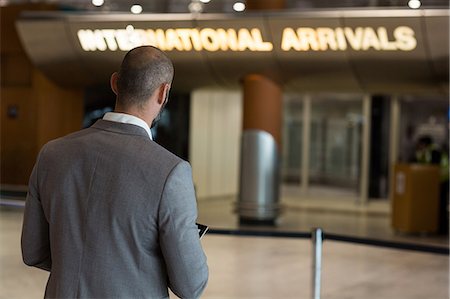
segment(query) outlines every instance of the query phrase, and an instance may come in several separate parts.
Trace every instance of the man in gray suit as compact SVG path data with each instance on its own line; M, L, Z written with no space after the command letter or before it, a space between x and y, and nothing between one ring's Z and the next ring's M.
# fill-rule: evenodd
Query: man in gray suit
M197 210L190 165L152 141L150 128L166 103L173 76L173 65L167 56L157 48L145 46L133 49L125 56L119 72L111 76L111 87L117 96L115 112L108 114L89 128L50 142L42 148L31 176L26 204L22 234L22 253L25 264L50 271L45 297L52 298L168 298L168 287L178 296L184 298L198 298L206 286L208 275L206 259L200 243L196 222Z

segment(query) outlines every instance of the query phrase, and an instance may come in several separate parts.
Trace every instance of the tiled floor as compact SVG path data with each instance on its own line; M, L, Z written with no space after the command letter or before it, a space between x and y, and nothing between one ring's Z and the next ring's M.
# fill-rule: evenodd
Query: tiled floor
M449 292L448 256L377 248L330 241L325 241L323 249L322 287L322 298L333 299L442 299L448 298ZM309 240L293 239L207 235L202 241L207 256L210 269L210 281L203 298L311 298L311 246ZM19 246L22 215L22 209L4 209L0 210L0 299L25 299L42 298L47 275L45 272L22 265Z
M309 232L316 227L322 228L324 232L365 238L445 247L449 246L449 237L433 234L404 234L392 230L389 204L386 200L374 201L364 205L358 205L353 201L345 198L339 199L313 198L301 199L285 196L281 201L282 212L278 219L276 227L261 227L257 229L263 230ZM198 206L199 210L199 221L215 228L237 229L242 228L255 229L251 227L240 226L235 210L236 202L236 197L225 197L212 199L199 200Z

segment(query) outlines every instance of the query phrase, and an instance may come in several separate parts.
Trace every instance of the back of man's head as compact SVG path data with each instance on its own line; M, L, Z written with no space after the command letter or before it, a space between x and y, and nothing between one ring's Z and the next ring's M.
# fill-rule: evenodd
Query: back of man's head
M124 107L141 106L146 102L161 84L171 84L173 78L174 70L171 60L160 50L151 46L141 46L131 50L125 55L118 73L117 86L118 93L117 98L118 102Z

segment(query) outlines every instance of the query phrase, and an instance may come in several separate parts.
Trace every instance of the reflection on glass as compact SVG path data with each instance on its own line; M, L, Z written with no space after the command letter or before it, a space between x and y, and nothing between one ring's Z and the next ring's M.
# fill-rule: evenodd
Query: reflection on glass
M297 95L288 95L285 99L284 111L282 175L284 183L298 186L302 183L302 150L309 150L309 172L308 185L324 188L337 187L355 194L359 192L359 183L361 159L362 127L362 97L350 95L330 96L312 96L310 135L309 146L303 142L304 110L304 98Z
M284 110L283 143L283 154L282 161L283 165L282 169L283 181L284 183L297 185L300 183L301 169L302 146L303 130L303 102L300 98L287 96L285 101Z
M362 131L362 105L361 98L348 96L343 99L322 96L322 97L312 97L311 133L310 148L310 175L309 180L310 184L323 187L340 187L357 193L359 184L361 153Z
M417 141L422 137L426 136L430 137L433 143L440 150L447 150L449 141L449 120L448 116L449 106L448 100L444 97L405 97L401 98L400 133L400 139L399 161L404 162L409 162L414 161Z

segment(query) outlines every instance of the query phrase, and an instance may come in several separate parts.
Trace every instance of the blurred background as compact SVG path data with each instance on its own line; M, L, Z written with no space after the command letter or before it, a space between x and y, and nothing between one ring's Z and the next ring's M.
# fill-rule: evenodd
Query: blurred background
M155 141L191 163L199 210L199 221L210 226L212 232L203 240L213 275L205 298L301 298L311 296L310 242L299 235L320 226L330 237L324 246L323 296L329 298L448 298L448 209L449 78L449 2L445 0L358 0L338 1L316 0L146 0L68 0L38 1L0 0L1 94L1 290L0 298L41 298L47 274L21 266L19 242L21 221L29 176L40 148L48 141L89 126L114 108L115 97L109 86L109 76L118 69L125 53L135 46L151 44L165 50L175 64L175 77L168 104L157 127L153 129ZM346 236L353 242L340 243ZM274 282L271 290L264 285ZM376 242L385 248L373 247Z

